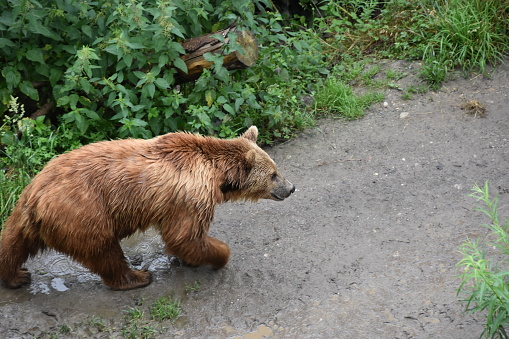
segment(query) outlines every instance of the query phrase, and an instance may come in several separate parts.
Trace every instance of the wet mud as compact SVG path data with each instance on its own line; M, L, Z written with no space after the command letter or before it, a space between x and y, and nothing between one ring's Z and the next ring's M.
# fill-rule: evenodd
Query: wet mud
M225 269L215 271L206 267L194 268L181 265L178 259L167 257L157 234L149 233L124 242L126 254L134 267L149 268L154 274L154 282L146 288L130 291L114 291L102 285L99 278L63 256L52 252L45 253L27 263L34 279L30 286L17 290L0 289L0 331L2 338L67 337L121 338L125 311L140 304L147 305L163 295L181 300L182 314L175 322L156 323L158 338L477 338L483 330L482 315L466 313L456 294L459 284L457 263L461 258L458 248L468 238L484 237L487 232L481 225L487 221L481 213L474 211L477 202L468 195L473 186L489 180L491 192L500 196L500 216L509 216L509 68L507 64L499 67L490 79L480 76L448 82L440 91L414 95L412 100L403 100L399 89L386 89L386 104L374 105L364 119L356 121L324 120L295 139L267 149L285 176L296 185L297 191L284 202L239 203L222 205L218 209L210 233L231 246L231 260ZM409 74L393 87L405 88L420 81L415 75L418 65L399 61L387 63L383 66ZM485 118L469 114L462 107L470 100L476 100L486 108ZM94 326L99 318L104 326ZM200 288L190 289L197 281Z

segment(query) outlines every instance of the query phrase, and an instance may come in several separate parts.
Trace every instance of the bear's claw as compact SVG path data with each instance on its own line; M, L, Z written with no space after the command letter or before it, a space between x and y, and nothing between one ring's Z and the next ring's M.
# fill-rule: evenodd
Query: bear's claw
M22 287L22 286L30 283L31 279L31 273L25 268L20 268L17 273L13 278L9 279L3 279L5 286L12 289L16 289Z

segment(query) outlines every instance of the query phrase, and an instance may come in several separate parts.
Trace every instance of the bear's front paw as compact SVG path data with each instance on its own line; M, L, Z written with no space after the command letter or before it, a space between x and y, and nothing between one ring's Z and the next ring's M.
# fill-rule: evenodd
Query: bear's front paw
M147 270L139 270L137 271L130 271L126 276L122 277L121 281L113 281L115 282L104 281L105 284L116 290L129 290L144 287L148 285L152 282L152 277L151 273Z
M30 283L31 279L31 273L25 268L21 268L16 274L13 278L3 280L4 283L8 288L15 289L22 287L22 286Z

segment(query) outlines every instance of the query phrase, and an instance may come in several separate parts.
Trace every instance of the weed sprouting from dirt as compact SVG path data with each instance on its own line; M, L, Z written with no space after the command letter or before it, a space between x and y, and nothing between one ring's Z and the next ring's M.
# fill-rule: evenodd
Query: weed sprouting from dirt
M168 320L172 321L176 319L181 315L182 311L181 305L179 300L176 300L170 297L161 297L153 303L150 307L150 312L151 318L159 321Z
M498 197L490 198L488 182L482 187L476 186L472 189L473 193L470 196L483 203L487 207L475 209L489 216L490 223L482 225L492 231L486 239L465 242L460 248L463 258L457 265L463 270L461 276L462 281L457 291L458 295L466 296L460 300L466 303L466 311L482 313L486 318L485 328L481 336L488 338L509 338L504 326L509 325L509 272L506 267L509 262L509 218L505 223L501 224L498 213ZM502 266L499 261L503 262Z
M195 292L199 291L201 289L201 285L200 281L196 281L192 284L186 284L185 291L186 293Z

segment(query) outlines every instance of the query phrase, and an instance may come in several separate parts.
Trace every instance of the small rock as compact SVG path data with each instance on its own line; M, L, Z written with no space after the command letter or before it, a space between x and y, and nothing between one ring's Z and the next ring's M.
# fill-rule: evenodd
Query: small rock
M424 322L429 323L436 324L440 323L440 320L438 318L428 317L424 317L423 320Z
M400 118L403 119L407 118L409 116L409 112L403 112L401 113L400 114Z

